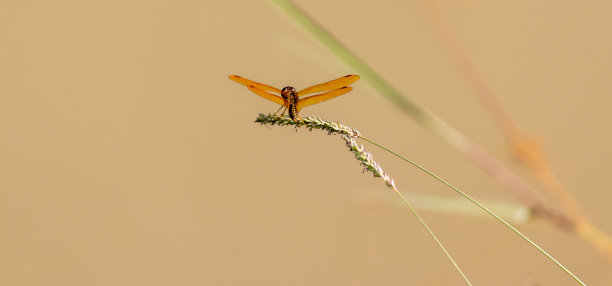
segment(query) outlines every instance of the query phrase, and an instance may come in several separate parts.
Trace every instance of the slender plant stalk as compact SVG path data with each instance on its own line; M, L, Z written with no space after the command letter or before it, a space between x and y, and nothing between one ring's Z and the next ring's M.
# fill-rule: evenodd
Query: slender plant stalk
M303 117L305 127L310 130L315 129L320 129L328 132L328 134L339 134L346 143L349 148L364 167L366 171L372 172L374 176L383 178L387 186L395 192L409 208L433 238L454 265L457 270L468 284L471 284L453 259L408 201L395 186L393 179L383 171L379 164L374 161L372 156L362 145L357 145L356 138L360 138L386 151L411 164L419 169L452 189L459 194L464 197L510 229L520 237L543 254L550 260L581 285L585 285L580 279L538 245L507 222L471 197L440 177L414 162L371 140L361 135L357 130L338 123L324 120L314 117ZM286 126L291 125L300 126L296 123L287 117L281 117L270 114L266 115L260 113L255 122L265 125L265 124Z
M467 285L472 285L470 281L450 254L419 214L416 210L405 197L397 188L393 180L373 158L371 154L366 151L364 147L356 142L356 138L363 138L357 130L338 123L324 120L314 117L303 117L303 125L310 130L314 129L318 129L326 131L330 134L335 134L340 135L342 139L346 142L346 145L363 167L365 171L373 173L374 177L378 177L382 178L386 186L395 192L418 220L452 264L465 281ZM275 125L286 126L293 125L297 127L302 123L297 123L287 117L281 117L270 114L266 115L260 113L255 122L265 125Z

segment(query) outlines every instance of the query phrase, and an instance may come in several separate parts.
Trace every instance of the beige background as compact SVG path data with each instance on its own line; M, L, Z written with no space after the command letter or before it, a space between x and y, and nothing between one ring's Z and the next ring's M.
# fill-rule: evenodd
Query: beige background
M2 1L0 9L0 285L463 285L461 279L407 209L394 206L396 199L379 180L363 173L340 139L320 132L263 127L253 123L258 113L275 111L277 107L227 79L233 73L279 87L289 84L301 88L354 72L339 62L268 3L252 1L59 1ZM612 165L611 141L612 39L611 2L529 1L449 1L441 2L468 53L509 112L522 127L541 138L554 169L596 224L612 234L610 169ZM307 11L406 94L452 124L531 182L507 155L502 135L451 65L421 5L415 1L316 1L297 2ZM349 95L305 109L303 113L342 122L431 169L477 198L515 201L511 195L462 156L411 120L361 80ZM422 212L475 285L576 285L567 275L501 225L489 219ZM519 227L590 285L604 285L612 281L610 265L583 241L541 222ZM371 146L367 147L406 192L449 194L450 190L411 167ZM391 203L372 208L361 195L379 193Z

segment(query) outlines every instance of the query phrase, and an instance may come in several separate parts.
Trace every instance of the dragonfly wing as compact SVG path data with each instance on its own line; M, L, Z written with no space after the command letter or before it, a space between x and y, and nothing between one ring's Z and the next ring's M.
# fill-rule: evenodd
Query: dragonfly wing
M350 85L361 78L357 75L348 75L325 83L323 83L309 87L298 92L298 96L304 95L317 92L321 92L333 90Z
M280 105L285 105L285 102L283 98L279 96L269 93L252 85L248 85L247 88L258 95L264 98L274 102Z
M268 91L273 91L279 93L281 92L281 90L277 88L267 85L263 84L253 81L247 79L236 75L230 75L229 78L230 79L243 85L247 86L253 86L261 90Z
M324 93L316 95L301 99L300 98L296 107L298 112L303 108L307 106L331 99L344 94L351 91L353 89L350 87L346 86L341 88Z

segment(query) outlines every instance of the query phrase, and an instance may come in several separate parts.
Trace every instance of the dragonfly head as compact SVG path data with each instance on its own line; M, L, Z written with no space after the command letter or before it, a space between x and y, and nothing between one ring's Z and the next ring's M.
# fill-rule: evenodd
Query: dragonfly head
M286 86L288 87L284 87L281 92L281 95L286 99L290 97L295 97L297 94L297 92L295 88L290 86Z

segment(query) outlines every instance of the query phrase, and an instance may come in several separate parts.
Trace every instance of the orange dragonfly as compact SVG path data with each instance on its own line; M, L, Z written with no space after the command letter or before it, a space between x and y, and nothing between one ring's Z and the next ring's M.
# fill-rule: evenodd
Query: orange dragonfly
M291 119L297 123L303 123L303 119L299 115L300 110L307 106L331 99L351 91L353 89L349 85L360 79L359 75L349 75L327 82L312 86L297 92L295 88L290 86L285 87L281 90L274 87L249 80L245 78L235 75L230 75L228 78L246 86L250 90L256 94L264 98L274 102L282 106L275 112L275 114L284 109L281 115L282 117L287 110ZM316 92L324 92L319 94L303 98L299 97ZM280 96L267 92L269 91L279 93Z

